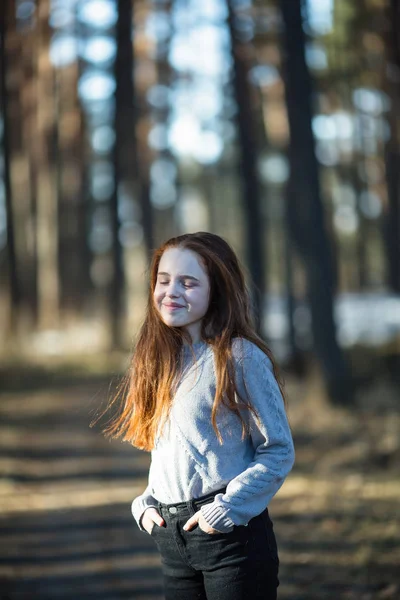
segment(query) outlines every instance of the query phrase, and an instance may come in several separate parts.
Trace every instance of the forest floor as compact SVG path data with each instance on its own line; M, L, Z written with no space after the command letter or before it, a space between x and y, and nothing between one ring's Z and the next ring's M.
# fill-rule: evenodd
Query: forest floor
M137 530L130 513L130 501L145 488L149 457L125 444L105 440L98 428L88 427L96 411L109 393L112 375L119 370L109 359L106 371L102 362L88 373L86 367L21 365L0 370L0 532L0 600L82 600L93 598L105 600L162 600L159 558L151 537ZM379 380L365 389L353 410L331 407L326 400L318 377L314 374L302 383L288 377L289 416L296 444L296 465L270 507L280 550L280 600L400 599L400 405L398 391Z

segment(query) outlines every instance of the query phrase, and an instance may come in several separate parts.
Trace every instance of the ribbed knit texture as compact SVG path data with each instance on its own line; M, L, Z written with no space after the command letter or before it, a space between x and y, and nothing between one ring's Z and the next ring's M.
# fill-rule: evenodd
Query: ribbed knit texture
M222 406L216 419L223 439L223 445L219 443L211 422L211 412L214 399L216 382L213 349L203 341L193 345L193 350L187 346L183 347L184 370L175 395L168 422L157 439L152 454L148 486L142 495L132 502L132 513L141 529L140 519L147 507L157 506L157 500L163 503L175 503L197 498L226 487L226 492L217 494L213 502L201 508L202 513L209 525L221 532L228 532L236 525L246 525L251 518L261 513L282 485L294 462L294 447L279 387L274 377L270 360L259 348L247 340L236 338L232 345L239 395L243 398L249 398L258 415L258 419L249 410L243 410L242 414L251 429L249 434L243 441L241 423L237 416Z

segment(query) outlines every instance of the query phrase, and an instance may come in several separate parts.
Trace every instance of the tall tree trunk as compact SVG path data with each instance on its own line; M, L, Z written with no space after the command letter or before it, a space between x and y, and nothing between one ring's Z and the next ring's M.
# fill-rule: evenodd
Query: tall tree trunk
M87 212L88 206L85 200L84 185L84 172L85 166L84 147L84 128L82 116L78 101L77 89L79 66L75 63L57 72L57 85L60 93L56 99L58 114L57 124L58 136L57 164L59 191L59 225L60 229L59 242L60 297L61 305L63 312L75 316L80 313L91 292L90 265L87 230Z
M10 173L10 155L8 111L8 94L6 82L7 65L6 54L7 15L8 3L4 0L1 5L0 20L0 111L3 121L2 145L4 170L3 174L7 220L6 226L7 232L7 260L8 278L10 294L10 312L9 331L12 336L16 333L19 308L21 301L21 293L18 279L18 275L15 244L13 212L12 193Z
M388 268L388 282L391 289L400 294L400 174L399 170L400 158L399 144L400 140L400 93L398 84L388 80L391 72L400 73L400 0L391 0L388 10L388 21L392 26L386 37L386 47L388 66L385 84L391 99L391 105L389 117L391 132L390 138L386 145L385 152L386 174L388 198L388 210L385 222L385 234Z
M138 120L139 106L138 95L134 77L136 58L134 49L134 45L131 40L130 45L130 66L132 98L131 101L131 115L132 123L131 138L133 145L133 150L130 159L130 166L133 167L133 172L135 180L134 188L136 193L135 194L139 201L142 217L142 222L144 241L144 247L147 263L150 264L152 253L154 246L154 219L152 207L150 201L149 167L148 160L145 158L148 154L148 150L140 147L141 141L138 134ZM131 28L134 21L135 1L130 3L131 21Z
M284 278L286 290L286 315L288 322L288 354L285 363L285 369L292 372L299 377L304 377L306 372L306 357L300 348L296 337L295 318L296 305L294 283L294 251L291 238L289 231L285 229L284 234L285 243L284 262L285 271L284 272Z
M49 21L50 5L49 0L42 0L38 7L37 85L37 114L38 134L36 159L37 205L37 249L38 271L38 319L40 328L53 328L59 326L59 284L58 261L58 197L53 158L55 136L54 90L54 70L51 64L49 54L50 30Z
M115 131L116 137L114 151L115 185L111 203L113 238L113 255L114 273L110 288L110 308L112 324L112 339L114 347L122 347L124 343L124 329L125 307L124 300L126 289L123 254L123 250L120 240L120 231L121 225L118 208L118 195L119 187L122 183L129 192L132 198L138 199L141 208L145 250L148 260L153 243L153 229L152 214L149 201L149 190L147 182L142 180L145 174L142 170L138 154L136 136L135 94L133 75L134 71L134 60L132 39L131 35L133 22L132 5L130 0L118 0L118 17L116 29L117 51L115 65L116 90L115 95Z
M323 208L321 199L318 167L314 150L314 141L312 131L312 112L311 108L312 94L311 78L305 61L305 44L302 19L302 2L294 2L290 0L279 0L286 30L284 52L285 87L290 136L290 146L289 151L291 171L288 192L287 215L289 228L305 265L312 320L312 330L315 350L321 364L329 395L333 401L344 403L350 402L352 397L352 387L349 372L342 352L337 343L333 311L333 295L334 291L332 259L324 224Z
M248 47L238 39L235 29L235 14L234 7L235 3L231 0L227 0L229 15L228 19L231 42L233 62L233 80L237 109L237 121L239 134L241 158L240 164L243 206L245 215L246 247L248 255L248 264L252 282L252 291L257 330L261 333L261 324L265 291L265 246L262 242L263 222L260 209L260 189L257 171L257 140L255 131L253 113L253 105L248 74Z
M118 18L116 28L116 37L117 51L115 65L116 90L115 95L115 131L116 137L114 149L114 191L111 201L111 211L113 238L112 252L113 258L113 276L110 286L110 311L112 334L112 343L114 347L123 347L123 330L122 326L125 310L124 302L125 280L123 261L123 251L120 239L120 229L121 225L118 208L118 191L125 170L126 150L126 131L133 132L132 107L133 98L132 83L132 70L133 66L132 55L131 32L132 25L131 2L126 0L118 0L117 6L118 10Z
M157 74L157 84L169 88L172 80L172 67L168 57L173 29L173 21L171 13L171 0L165 0L163 3L162 12L168 16L170 24L170 36L156 43L156 53L155 63ZM156 239L161 241L177 235L177 225L175 217L176 209L176 203L171 206L156 211L154 221L154 229ZM170 105L167 101L163 107L157 107L157 116L155 117L159 122L168 123L170 120ZM158 151L157 156L158 159L165 159L170 163L176 165L176 160L169 146ZM154 182L150 183L153 187ZM174 181L175 187L177 182Z
M391 290L400 294L400 193L400 175L399 171L400 157L400 151L392 144L388 144L385 154L386 174L388 197L388 202L389 206L385 222L385 234L386 250L388 266L388 283Z

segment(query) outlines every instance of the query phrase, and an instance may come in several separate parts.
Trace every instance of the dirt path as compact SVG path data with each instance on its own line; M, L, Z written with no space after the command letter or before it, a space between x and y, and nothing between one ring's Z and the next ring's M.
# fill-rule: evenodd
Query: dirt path
M105 599L162 600L159 560L151 538L137 530L130 514L130 501L145 485L148 456L120 443L107 441L95 430L88 427L93 410L107 392L108 384L98 382L41 389L28 393L20 391L4 393L0 396L0 576L0 600ZM300 388L292 389L291 420L296 440L297 462L295 469L272 504L271 509L280 548L281 566L280 600L400 599L400 546L399 515L400 484L398 474L396 435L400 422L398 413L380 416L373 412L352 416L340 411L328 411L317 402L310 402Z

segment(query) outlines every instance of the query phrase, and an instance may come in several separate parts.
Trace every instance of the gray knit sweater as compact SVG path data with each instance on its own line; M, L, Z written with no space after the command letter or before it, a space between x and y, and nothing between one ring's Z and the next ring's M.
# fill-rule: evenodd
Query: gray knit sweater
M249 399L257 413L258 419L250 410L243 410L241 414L249 425L249 435L242 440L242 428L239 418L226 407L221 407L217 420L224 444L219 443L211 422L211 412L214 399L216 380L213 349L204 342L193 344L193 352L189 346L183 346L184 369L174 397L169 419L155 443L152 455L148 486L142 495L133 500L132 513L141 529L141 517L146 509L152 506L157 507L157 501L164 503L175 503L197 498L226 487L226 493L217 493L213 502L201 508L203 515L210 526L221 532L228 532L236 525L246 525L251 518L261 513L282 485L294 462L294 448L281 394L273 374L270 360L256 345L242 338L236 338L232 345L236 371L236 381L240 397Z

